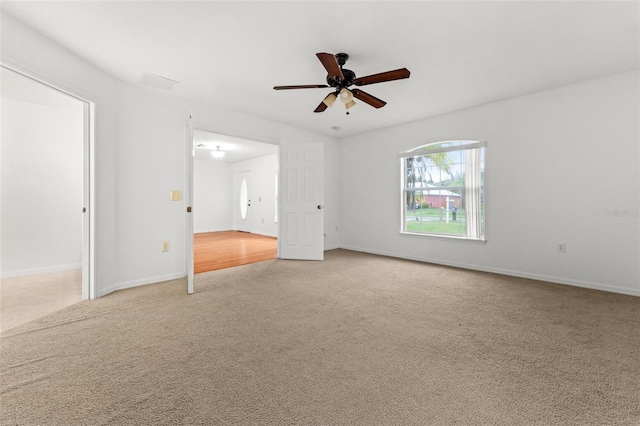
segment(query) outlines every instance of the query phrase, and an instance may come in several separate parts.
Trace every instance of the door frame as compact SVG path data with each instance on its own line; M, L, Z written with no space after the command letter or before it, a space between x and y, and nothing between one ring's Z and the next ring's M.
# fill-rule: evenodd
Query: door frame
M319 169L320 173L316 178L320 187L319 199L313 201L314 208L321 211L322 222L319 226L324 226L324 144L320 142L298 143L284 143L280 142L271 144L279 146L278 163L279 163L278 182L278 196L276 200L278 215L277 233L278 245L277 254L278 258L283 258L283 243L282 239L283 227L283 215L286 213L284 207L283 194L288 184L286 177L286 173L283 172L283 159L284 153L287 147L292 148L296 147L316 145L320 149L319 153L320 157ZM197 129L213 133L224 134L215 130L208 129L208 126L197 123L191 118L191 130L188 147L190 160L193 160L193 129ZM186 265L186 271L193 270L193 226L186 233L186 239L188 240L187 249L191 253L186 253L185 258L191 263ZM320 252L315 252L311 255L303 254L296 256L287 255L285 258L303 260L323 260L324 256L324 240L322 237ZM185 169L186 171L186 184L189 189L188 195L193 191L193 163L187 162ZM258 142L269 143L251 136L235 135L227 135L229 136L252 140ZM234 210L238 208L239 204L233 196L235 206ZM191 280L192 274L187 273L188 279ZM234 217L237 221L238 213L234 213ZM193 218L187 218L188 223ZM235 186L236 179L233 180ZM238 229L237 222L235 228Z
M194 135L194 130L193 109L188 112L188 117L185 123L185 189L184 187L185 196L185 268L187 280L187 294L192 294L194 290L194 244L193 215L192 211L193 201L194 162L194 147L193 143Z
M193 160L194 156L193 139L193 134L194 130L198 130L230 137L235 138L239 138L266 144L274 145L278 147L278 163L280 163L280 152L282 149L282 143L278 141L265 138L258 138L253 135L249 135L221 132L204 123L196 121L193 117L193 112L191 109L190 116L190 130L187 130L188 137L187 154L185 164L185 198L193 195L193 183L194 169ZM192 222L193 224L193 216L185 218L186 223L191 221L191 226L187 225L185 238L187 242L185 257L187 263L185 267L186 274L189 281L193 275L189 268L193 271L193 240L194 236ZM233 203L233 215L232 226L237 229L237 217L239 216L237 195L235 189L237 183L234 175L232 183L234 191L231 202ZM278 188L279 192L276 201L276 208L279 214L281 210L280 203L281 203L280 188ZM280 241L280 220L278 220L278 225L276 228L276 238ZM278 258L280 249L278 243ZM190 202L193 203L192 197Z
M51 82L49 78L39 77L36 73L24 71L21 67L13 65L5 60L1 60L0 67L8 70L73 98L83 103L83 140L82 144L83 156L83 204L80 208L83 215L82 226L82 300L91 300L97 298L97 289L95 277L97 268L95 255L96 201L95 169L96 159L95 148L96 106L95 101L86 96L80 95L77 90L64 88L62 85Z

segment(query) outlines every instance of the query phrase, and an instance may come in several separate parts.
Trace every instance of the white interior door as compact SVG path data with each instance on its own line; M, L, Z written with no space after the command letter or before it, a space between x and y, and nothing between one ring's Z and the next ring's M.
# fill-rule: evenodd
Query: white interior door
M194 290L194 266L193 243L193 216L192 212L193 200L193 160L194 156L193 135L193 113L190 111L185 127L186 136L185 139L186 143L185 164L185 190L184 198L186 206L185 233L185 253L186 269L188 284L188 294L192 294Z
M237 227L238 231L247 232L251 232L251 195L252 187L251 189L250 171L247 171L238 173L237 181L238 183L237 187L238 195L238 208Z
M323 144L319 143L282 145L280 151L280 208L279 257L286 259L315 260L323 260L324 250L323 160Z

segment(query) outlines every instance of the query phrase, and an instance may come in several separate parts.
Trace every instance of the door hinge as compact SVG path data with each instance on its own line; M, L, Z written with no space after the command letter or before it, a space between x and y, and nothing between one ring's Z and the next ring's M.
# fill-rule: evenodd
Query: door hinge
M192 212L192 208L193 207L189 206L187 208L187 213L191 213Z
M82 213L86 213L86 209L87 211L86 207L83 207L82 209Z

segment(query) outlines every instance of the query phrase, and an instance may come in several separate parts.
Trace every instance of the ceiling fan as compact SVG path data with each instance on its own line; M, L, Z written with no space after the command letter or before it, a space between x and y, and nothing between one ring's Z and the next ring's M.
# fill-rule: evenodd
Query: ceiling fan
M345 53L339 53L335 55L328 53L315 53L328 73L326 79L327 85L323 84L317 85L306 85L274 86L275 90L301 89L316 88L323 88L332 87L336 89L333 92L326 96L314 111L317 113L322 112L332 105L338 98L345 106L346 114L349 114L349 109L355 105L354 97L376 108L380 108L384 106L386 102L367 93L359 89L348 89L353 85L360 86L402 79L409 78L410 74L409 70L405 68L394 70L357 78L355 72L342 68L350 56Z

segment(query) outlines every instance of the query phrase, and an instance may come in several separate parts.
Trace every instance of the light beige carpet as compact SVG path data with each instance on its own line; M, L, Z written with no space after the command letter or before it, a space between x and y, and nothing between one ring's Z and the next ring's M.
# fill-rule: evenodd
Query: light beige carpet
M339 250L327 252L325 262L270 261L197 275L196 294L187 295L185 281L174 281L118 292L95 301L83 302L1 334L1 424L6 425L157 425L161 424L246 425L640 425L640 299L632 297Z
M46 315L79 302L82 300L82 269L76 269L50 273L0 279L0 332L4 331Z

